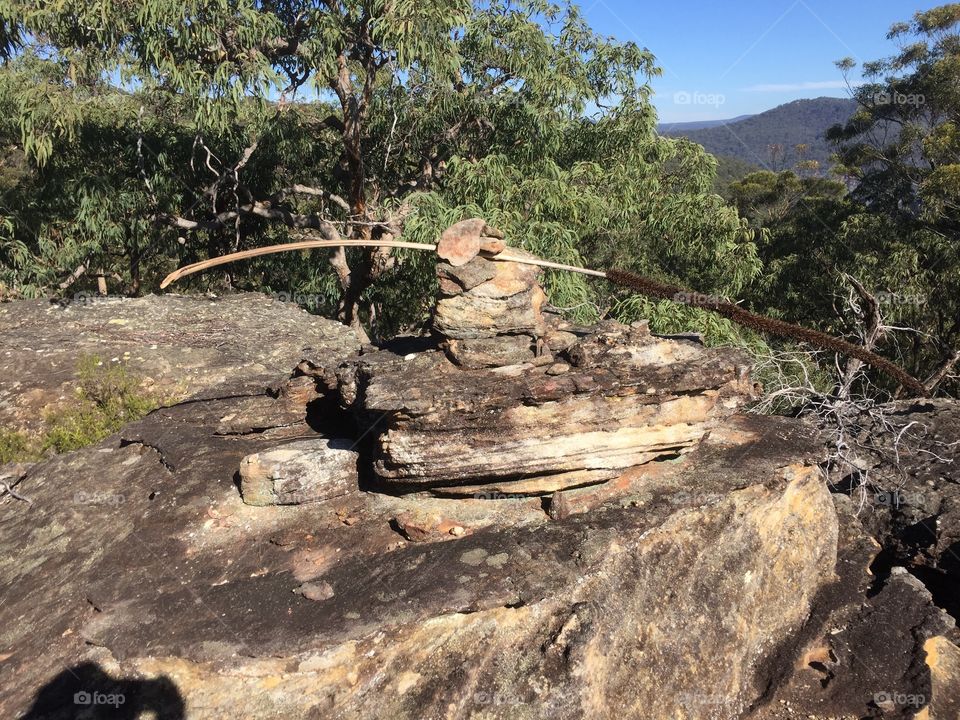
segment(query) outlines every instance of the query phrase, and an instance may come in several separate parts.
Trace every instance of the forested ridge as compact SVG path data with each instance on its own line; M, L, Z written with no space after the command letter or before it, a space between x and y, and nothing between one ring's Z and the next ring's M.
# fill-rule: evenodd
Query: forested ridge
M576 7L529 0L474 4L460 0L346 2L161 0L132 4L71 0L54 4L2 0L0 18L0 297L84 297L92 293L138 295L157 291L160 279L180 265L231 251L310 237L433 242L445 226L479 215L504 232L509 243L551 260L603 269L620 269L742 303L745 308L866 344L928 383L931 392L956 395L960 316L960 87L960 3L922 12L891 29L891 57L867 64L842 120L828 134L834 180L808 150L782 149L781 159L716 191L718 163L699 143L658 134L649 81L661 72L652 51L595 33ZM352 248L261 258L190 278L179 292L255 290L299 298L314 312L336 317L377 340L424 325L437 281L429 254ZM635 295L604 282L555 271L547 279L550 302L576 320L649 318L656 332L701 331L709 342L737 344L766 359L797 350L694 307ZM801 374L826 392L852 389L883 399L898 389L888 381L824 354L804 353L765 380L781 383Z
M808 100L797 100L749 117L710 127L687 129L662 125L662 133L671 136L683 136L701 145L713 155L734 158L742 162L775 170L791 169L800 163L803 171L827 176L832 165L832 157L836 147L827 139L827 133L833 126L846 123L857 110L857 103L850 99L822 97Z

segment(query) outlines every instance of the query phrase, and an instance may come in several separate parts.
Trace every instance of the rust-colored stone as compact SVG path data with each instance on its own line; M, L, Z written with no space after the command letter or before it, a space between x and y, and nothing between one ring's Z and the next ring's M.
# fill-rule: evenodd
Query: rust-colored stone
M437 246L437 253L440 258L448 262L455 267L462 266L477 256L481 248L481 235L486 223L482 219L475 218L461 221L446 229L442 234Z

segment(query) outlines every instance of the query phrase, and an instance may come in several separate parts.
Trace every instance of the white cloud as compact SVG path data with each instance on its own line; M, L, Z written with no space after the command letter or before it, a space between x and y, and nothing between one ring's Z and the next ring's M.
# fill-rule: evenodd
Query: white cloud
M847 82L843 80L831 80L829 81L811 81L796 83L774 84L759 84L741 89L746 92L790 92L806 90L837 89L843 89L847 87Z

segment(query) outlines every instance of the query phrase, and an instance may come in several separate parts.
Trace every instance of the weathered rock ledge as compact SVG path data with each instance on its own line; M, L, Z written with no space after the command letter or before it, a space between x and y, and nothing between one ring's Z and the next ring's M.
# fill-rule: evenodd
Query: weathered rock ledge
M535 499L427 499L360 492L312 505L252 507L241 502L231 477L241 457L277 443L259 433L218 435L222 415L237 402L233 398L201 401L160 410L123 433L123 440L35 465L21 485L34 502L28 507L4 505L0 542L19 551L0 560L0 573L7 588L0 645L4 649L5 715L33 706L32 717L71 717L70 697L85 687L63 667L99 667L97 678L125 678L125 689L146 706L184 707L189 718L217 718L240 711L250 717L608 717L693 716L704 687L711 687L728 715L739 713L762 697L776 648L804 624L812 599L833 575L837 524L828 492L806 457L815 447L793 422L741 417L681 459L623 477L619 499L554 522ZM460 537L442 533L411 544L395 531L397 518L428 514L464 530ZM260 417L280 403L265 397Z
M754 390L744 358L688 340L652 336L644 325L573 327L543 312L534 270L476 255L499 241L481 222L460 238L467 248L441 267L441 294L432 337L404 339L357 354L357 342L341 327L248 298L215 304L224 312L246 304L265 334L276 312L286 338L275 350L265 345L218 382L202 382L193 398L159 409L98 446L17 469L19 500L0 496L0 717L55 718L155 715L164 718L558 718L743 719L901 717L955 720L960 692L960 651L954 622L915 575L885 565L865 519L846 495L832 495L818 466L824 456L822 438L802 420L744 414ZM932 545L944 563L958 534L940 526ZM942 517L951 518L954 480L938 475ZM123 698L122 707L82 706L82 696ZM59 332L39 323L35 347L51 347ZM86 325L72 352L87 351L98 331ZM16 322L7 334L22 344L30 325ZM100 321L132 316L119 302ZM147 318L148 299L135 302L137 317Z
M489 490L527 494L538 494L605 481L636 465L688 452L709 430L744 403L752 391L747 362L727 350L709 350L695 343L654 338L643 328L627 328L613 323L587 333L560 356L567 362L562 374L551 373L551 362L478 369L457 368L440 349L403 355L388 350L364 355L339 370L342 399L356 414L361 427L377 431L375 472L389 487L432 490L437 493L467 494Z
M688 453L707 433L754 396L747 358L729 349L709 349L694 341L654 337L643 322L629 328L611 320L593 328L575 327L542 312L543 290L538 286L539 268L477 256L460 266L440 263L440 293L434 319L435 341L398 343L344 364L337 372L342 404L353 412L362 432L374 435L373 469L384 487L400 491L429 490L435 494L464 495L486 492L539 495L608 481L633 466Z
M257 392L266 384L289 373L303 357L312 356L335 368L340 359L360 348L357 337L344 326L306 313L294 304L277 302L259 294L249 293L220 297L152 296L136 299L106 298L84 295L70 301L28 300L0 304L0 428L33 431L41 427L45 413L73 395L75 374L80 359L95 356L106 362L124 362L145 388L163 397L182 398L203 394L228 381L236 388Z

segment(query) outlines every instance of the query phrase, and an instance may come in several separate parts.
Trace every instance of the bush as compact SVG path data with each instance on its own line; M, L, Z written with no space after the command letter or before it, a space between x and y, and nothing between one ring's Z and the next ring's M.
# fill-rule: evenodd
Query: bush
M3 429L0 429L0 465L10 462L27 461L35 459L36 455L36 451L30 438L25 433Z
M140 387L140 380L122 363L106 363L96 356L88 356L80 359L77 372L76 397L64 406L48 413L44 419L47 427L35 438L25 433L14 431L0 431L0 464L7 462L36 460L48 453L64 453L92 445L118 431L126 424L141 418L163 403L164 398L154 393L146 392Z

